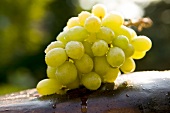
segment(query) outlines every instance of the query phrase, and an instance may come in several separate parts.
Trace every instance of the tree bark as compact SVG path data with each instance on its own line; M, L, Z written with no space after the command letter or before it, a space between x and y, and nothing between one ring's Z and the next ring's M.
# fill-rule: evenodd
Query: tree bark
M87 113L144 113L170 113L170 71L145 71L143 72L136 72L128 74L120 75L115 82L115 84L102 84L101 88L95 91L90 91L83 87L81 88L69 91L64 95L59 95L55 94L47 96L41 96L37 93L36 89L30 89L28 90L6 95L0 97L0 113Z

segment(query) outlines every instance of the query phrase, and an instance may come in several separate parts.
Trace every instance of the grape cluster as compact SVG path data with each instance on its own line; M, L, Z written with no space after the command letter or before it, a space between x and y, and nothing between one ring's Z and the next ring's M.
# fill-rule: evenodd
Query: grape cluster
M150 49L152 45L151 41L148 37L144 36L138 36L134 30L123 25L124 21L123 17L120 13L116 12L107 12L105 7L101 4L97 4L92 7L91 13L86 11L82 11L77 17L73 17L69 19L66 26L61 33L57 36L56 41L50 43L45 50L45 61L47 65L47 73L48 79L41 80L37 85L37 89L39 93L43 95L47 95L56 93L58 94L62 94L69 90L77 88L80 86L84 86L90 90L97 90L101 85L101 83L113 83L118 76L121 72L126 73L133 72L136 66L134 60L135 59L140 59L144 57L146 53Z

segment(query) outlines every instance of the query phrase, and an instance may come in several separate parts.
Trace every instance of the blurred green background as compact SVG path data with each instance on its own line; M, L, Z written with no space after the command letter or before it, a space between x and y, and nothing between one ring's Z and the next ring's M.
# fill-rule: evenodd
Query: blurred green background
M82 10L86 10L90 11L92 6L97 3L101 3L106 5L109 10L115 10L119 11L124 14L125 18L134 18L149 17L153 20L154 24L151 28L145 29L141 32L137 32L139 36L141 34L150 37L153 43L153 47L142 60L136 60L136 64L137 66L136 71L157 70L170 70L170 62L169 58L170 54L170 0L104 0L0 0L0 95L21 90L29 88L34 88L40 79L46 78L46 65L44 59L45 55L44 50L48 44L56 39L57 34L62 31L65 26L67 21L70 17L77 16Z

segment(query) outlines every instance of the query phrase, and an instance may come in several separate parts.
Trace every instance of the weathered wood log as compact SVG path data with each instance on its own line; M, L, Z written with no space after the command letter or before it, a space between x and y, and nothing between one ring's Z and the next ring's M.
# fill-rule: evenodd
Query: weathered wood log
M147 71L145 72L135 72L130 74L126 74L119 76L115 83L116 84L104 84L99 90L95 91L90 91L84 88L81 88L70 91L65 95L55 95L57 94L47 96L39 97L35 89L32 89L16 93L3 96L0 97L0 113L82 113L80 112L87 113L144 113L170 113L170 71L164 71L160 72L156 71Z

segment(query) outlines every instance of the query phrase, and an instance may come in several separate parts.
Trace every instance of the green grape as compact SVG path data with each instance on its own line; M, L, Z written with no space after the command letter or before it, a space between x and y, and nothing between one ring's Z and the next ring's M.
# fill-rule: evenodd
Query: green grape
M56 40L61 41L65 46L68 41L65 39L67 32L65 31L61 32L60 32L58 36L57 35Z
M123 25L122 26L113 28L112 29L114 32L116 36L116 37L120 35L122 35L126 36L129 40L130 42L134 37L135 35L133 30Z
M84 26L86 18L87 19L90 15L91 17L91 13L90 13L86 11L82 11L78 16L80 23L80 25Z
M75 61L75 66L76 66L78 71L82 73L89 73L93 68L93 61L91 57L89 55L85 54L80 58L82 59L76 60Z
M104 5L100 4L97 4L93 6L92 9L92 14L93 14L101 19L106 15L106 7Z
M64 48L66 46L62 43L64 42L58 41L54 41L50 43L45 50L45 53L49 52L51 49L56 48Z
M77 41L71 41L67 43L65 48L66 50L67 55L71 58L76 59L80 59L84 54L84 47L82 43Z
M102 22L102 26L104 26L113 29L111 28L116 28L121 26L122 24L123 26L124 20L124 19L122 15L120 13L116 12L111 12L109 13L103 18L101 24Z
M129 28L128 29L131 33L131 40L137 37L137 35L135 31L133 29Z
M120 73L119 68L114 68L110 67L107 71L106 74L105 74L100 78L102 78L104 83L113 83L116 79Z
M150 50L152 46L152 42L151 41L148 37L144 36L138 36L132 40L131 43L134 47L136 51L146 51Z
M146 54L146 52L144 51L134 51L134 54L132 56L133 59L142 59Z
M108 44L103 40L99 40L95 42L94 43L91 48L94 55L95 56L101 56L105 55L108 50Z
M109 28L105 27L101 27L99 32L97 34L97 39L103 40L107 42L109 44L111 44L113 39L115 38L115 35L113 31Z
M77 76L76 80L71 83L70 83L65 86L69 89L74 89L79 88L80 82L79 78Z
M55 48L51 50L46 54L45 59L45 61L47 65L53 67L57 67L64 63L66 61L67 57L67 55L64 49L62 48Z
M72 41L78 41L82 42L83 41L88 37L88 33L84 27L78 26L74 26L76 27L73 27L68 30L66 35L65 38L67 41L67 42Z
M128 47L129 41L127 37L123 35L120 35L114 39L112 43L114 47L115 46L116 46L122 49L126 49Z
M36 88L39 94L44 95L48 95L56 93L60 91L62 87L61 83L55 79L45 79L41 80L37 85Z
M136 66L134 60L131 58L126 58L124 63L123 64L120 68L122 72L127 73L133 72L135 70Z
M71 28L75 26L80 26L79 18L77 17L72 17L68 20L67 25L68 26L66 27Z
M48 66L46 71L47 73L48 78L56 79L56 74L55 76L56 71L56 67L52 67Z
M85 51L85 53L89 55L90 57L94 57L92 50L91 51L92 44L86 41L83 41L82 43L84 47Z
M136 65L134 59L140 59L145 56L146 52L150 50L152 46L152 42L148 37L144 36L137 36L136 31L124 25L124 18L121 14L117 12L113 12L107 13L105 6L101 4L97 4L92 7L91 13L86 11L82 11L77 17L72 17L68 20L66 25L56 38L56 41L51 42L45 49L45 61L47 65L46 71L48 79L41 80L37 85L37 90L39 94L44 95L48 95L56 93L59 94L65 94L69 90L78 88L83 85L90 90L96 90L100 87L102 82L105 83L111 83L115 82L116 78L122 73L129 73L135 71Z
M94 72L89 72L91 73L86 74L83 76L82 77L81 81L82 83L87 89L92 90L97 90L101 85L101 79L99 75Z
M97 39L96 38L96 33L89 33L89 34L86 40L84 40L90 43L94 43Z
M82 76L84 76L84 74L78 71L77 70L79 82L79 85L82 85L81 78L82 80Z
M57 67L56 72L56 78L64 85L70 84L71 83L76 80L77 76L77 70L74 64L68 61L66 61L66 62L61 65L62 66Z
M133 55L135 50L134 49L133 45L132 44L128 44L127 48L123 49L123 50L125 54L126 59L127 58L132 56Z
M119 67L123 64L125 59L125 55L122 49L118 47L113 47L111 48L110 48L107 54L107 57L106 57L109 64L113 67Z
M101 21L98 17L94 16L91 16L87 18L84 25L85 29L89 32L90 32L94 33L99 31L100 30L101 22Z
M102 75L104 75L110 67L110 66L106 59L106 56L101 56L97 57L94 57L94 71L101 76Z

